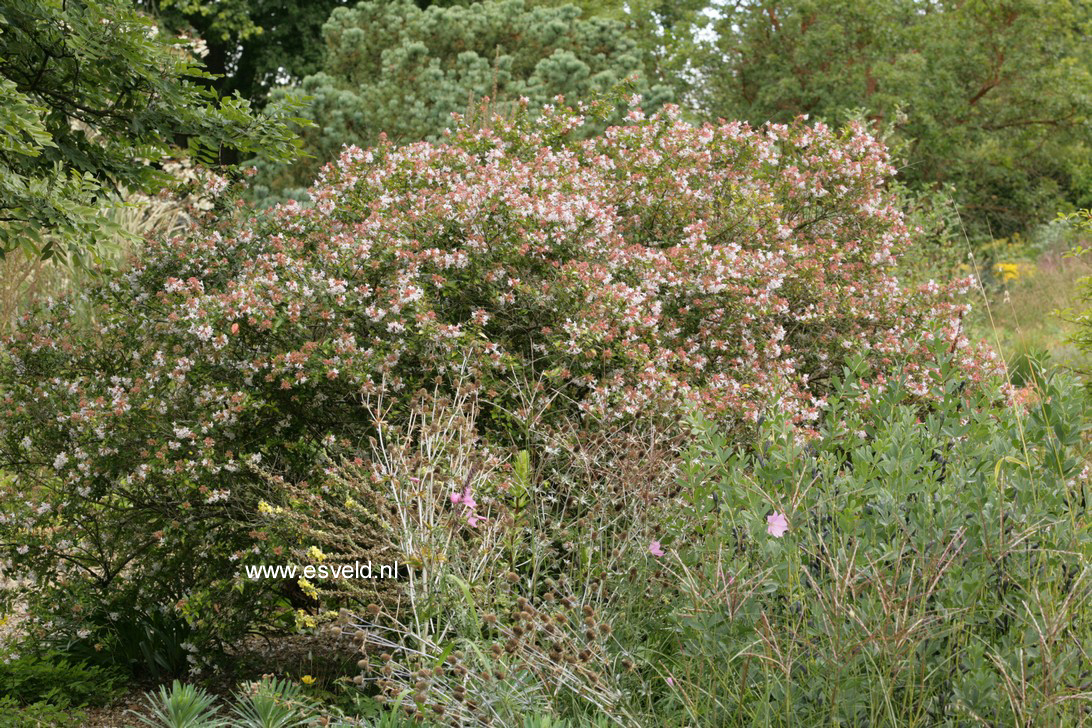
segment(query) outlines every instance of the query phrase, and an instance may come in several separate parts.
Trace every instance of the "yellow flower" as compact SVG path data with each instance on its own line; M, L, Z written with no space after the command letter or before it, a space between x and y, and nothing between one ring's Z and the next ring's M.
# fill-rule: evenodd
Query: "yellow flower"
M310 685L316 683L316 678L310 675L305 675L300 678L302 682L306 685Z
M318 599L318 592L314 585L305 578L300 578L297 583L299 587L303 590L306 595L312 599Z
M316 627L316 622L315 618L302 609L296 611L295 617L296 629L312 628Z
M284 509L279 506L273 506L261 499L258 504L258 512L264 515L277 514L283 513Z
M1033 264L1024 262L1004 262L995 264L995 271L1001 278L1003 283L1007 283L1018 280L1024 277L1029 277L1035 273L1035 267Z
M308 550L308 556L315 562L320 563L325 560L326 556L317 546L311 546Z

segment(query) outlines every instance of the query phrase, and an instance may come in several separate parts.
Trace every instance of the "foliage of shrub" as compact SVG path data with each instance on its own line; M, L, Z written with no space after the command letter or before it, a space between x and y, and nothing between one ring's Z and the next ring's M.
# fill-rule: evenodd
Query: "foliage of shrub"
M15 700L8 696L0 696L0 728L26 728L30 725L34 727L84 725L86 721L86 713L82 710L63 707L47 702L40 702L22 706Z
M284 559L284 546L258 525L260 510L284 505L283 482L316 486L331 451L357 448L377 432L363 399L383 398L385 420L404 423L417 389L466 383L483 396L479 427L490 444L524 446L582 418L590 432L697 405L743 435L766 413L780 411L805 430L820 417L830 385L850 350L865 350L879 381L896 363L905 368L909 389L926 398L937 372L930 343L952 352L972 380L981 376L979 361L961 330L966 305L951 303L934 284L906 291L893 274L894 259L910 238L883 185L890 169L883 148L856 125L838 133L822 125L690 127L671 109L648 120L634 108L627 124L585 141L578 138L584 115L569 111L519 115L490 129L464 129L444 143L345 151L312 191L313 205L282 205L272 217L207 225L186 236L152 243L134 269L84 291L98 323L90 330L71 321L72 301L60 300L21 324L0 350L0 465L15 477L4 490L0 542L16 576L27 573L40 636L85 635L91 645L106 644L117 614L168 612L189 622L188 651L205 657L277 602L282 585L244 580L241 566Z
M102 209L118 201L118 190L155 193L172 182L162 164L177 153L177 140L186 139L191 152L214 158L227 148L284 162L295 155L297 144L291 132L293 105L275 104L256 114L248 102L236 97L219 99L199 83L207 75L185 44L160 32L128 0L87 0L78 4L48 0L8 0L0 13L0 228L0 257L16 249L47 258L55 254L86 262L92 258L97 244L115 238L121 230Z
M22 705L48 703L64 707L106 704L120 693L125 677L116 671L85 664L56 653L50 653L39 656L26 655L12 658L0 663L0 694Z

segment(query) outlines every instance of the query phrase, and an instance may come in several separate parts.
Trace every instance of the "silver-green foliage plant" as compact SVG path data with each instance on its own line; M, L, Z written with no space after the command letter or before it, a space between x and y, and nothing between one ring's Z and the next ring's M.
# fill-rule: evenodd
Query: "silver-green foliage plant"
M862 385L860 366L847 366L814 438L806 439L774 419L764 422L758 440L746 447L722 437L713 424L703 422L701 444L692 451L683 497L687 504L663 546L668 577L653 584L656 595L675 604L664 629L673 636L657 668L670 676L660 710L702 717L716 725L1079 725L1092 706L1088 634L1092 633L1092 548L1087 525L1090 479L1081 434L1087 428L1086 404L1076 382L1038 372L1026 389L1005 393L956 376L943 351L938 351L940 398L926 403L897 376L879 387Z
M216 698L200 687L183 684L175 680L169 689L165 686L160 686L158 693L148 693L145 700L148 711L148 716L133 712L134 716L143 724L155 728L222 728L230 724L217 717Z
M236 717L233 723L241 728L298 728L313 724L311 716L315 708L313 702L304 696L301 685L285 679L268 678L246 685L236 696L236 703L232 708Z

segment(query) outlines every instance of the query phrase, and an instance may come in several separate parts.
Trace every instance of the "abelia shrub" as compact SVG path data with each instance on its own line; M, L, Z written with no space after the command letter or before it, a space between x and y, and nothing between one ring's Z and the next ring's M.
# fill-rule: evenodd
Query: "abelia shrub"
M444 142L345 150L311 189L312 205L281 205L269 217L204 225L183 236L149 243L141 261L86 292L97 313L94 327L76 325L64 300L25 320L0 353L0 453L3 468L17 477L3 495L2 543L17 572L34 573L39 585L69 584L55 599L73 598L72 580L127 597L126 603L166 605L221 637L239 609L260 607L265 586L239 578L242 563L275 562L282 546L253 524L260 505L281 501L267 473L319 486L326 452L357 447L376 432L361 399L382 402L388 417L401 417L416 390L472 381L490 407L490 439L504 443L567 419L582 418L592 428L696 406L737 430L775 410L786 414L805 435L825 404L824 395L850 354L863 351L880 387L885 372L908 371L907 387L925 397L935 371L929 347L948 346L971 379L983 376L982 360L962 332L966 304L954 302L935 285L907 291L893 275L895 258L912 237L884 188L893 171L884 148L858 125L837 132L821 124L691 126L670 108L648 119L634 108L626 124L581 141L582 113L554 108L534 117L526 112L484 130L463 125ZM53 629L74 613L52 608Z

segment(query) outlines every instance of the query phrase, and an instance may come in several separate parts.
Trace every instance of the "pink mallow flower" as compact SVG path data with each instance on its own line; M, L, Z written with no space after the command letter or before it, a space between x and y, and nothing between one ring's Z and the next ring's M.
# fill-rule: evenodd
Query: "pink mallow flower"
M660 541L656 540L650 543L648 549L649 553L657 557L662 557L665 553L661 545Z
M781 538L789 529L789 525L786 516L782 513L777 511L767 517L767 533L776 538Z
M477 504L472 495L470 488L468 486L464 491L461 497L461 501L463 505L469 512L476 508Z
M476 514L475 510L478 504L473 497L470 487L466 487L463 493L454 492L450 495L450 499L453 505L457 505L461 504L463 508L463 515L471 527L476 527L478 523L486 520L483 516Z

